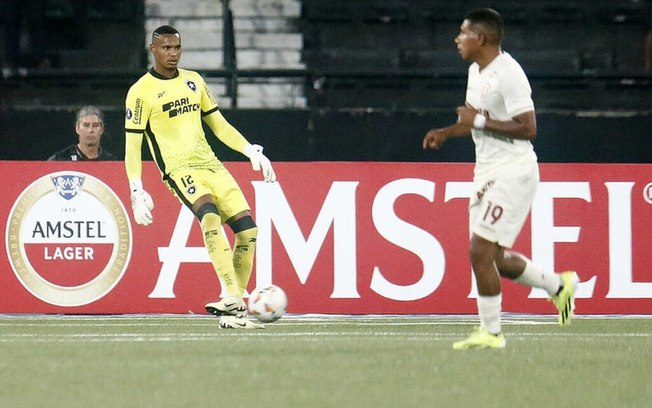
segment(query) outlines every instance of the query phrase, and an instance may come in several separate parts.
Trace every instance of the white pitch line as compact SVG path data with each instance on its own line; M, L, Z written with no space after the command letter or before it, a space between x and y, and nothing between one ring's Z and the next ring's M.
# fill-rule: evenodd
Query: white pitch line
M183 321L196 320L215 320L214 316L203 314L147 314L95 315L58 315L36 314L0 314L0 323L16 321L55 321L59 320L70 321L106 321L117 322L126 320L143 321L161 320L170 321L179 320ZM288 314L281 321L325 322L332 321L339 322L344 321L348 322L390 320L410 321L408 320L449 321L455 322L462 321L478 321L477 315L449 315L431 314L409 315L352 315L330 314ZM537 320L546 321L556 319L556 315L519 314L503 313L503 321L523 322ZM652 314L648 315L576 315L574 319L583 320L638 319L652 319Z
M0 322L0 327L37 327L41 328L45 326L50 327L75 328L134 327L217 327L218 323L217 319L213 318L205 321L181 322L176 323L168 322L132 322L134 323L105 321L103 322L81 322L77 323L73 322L64 323L42 322ZM352 326L363 327L398 327L427 326L431 327L442 326L469 325L477 325L477 321L423 321L419 322L411 321L387 321L383 322L357 321L353 322L343 321L281 321L270 323L275 326L292 327L303 327L311 325L348 327ZM503 324L508 325L557 325L557 322L519 321L504 321Z
M218 320L212 316L201 316L193 315L186 317L170 316L148 317L130 316L119 317L95 316L0 316L0 326L19 327L40 327L45 324L49 327L116 327L149 326L153 327L186 325L199 326L215 326ZM273 324L288 326L304 326L308 324L360 326L384 326L391 325L395 326L442 325L477 324L477 317L471 316L448 316L396 315L384 316L376 315L368 317L339 315L335 316L308 316L294 315L285 317ZM556 325L556 320L543 317L541 321L529 319L504 319L503 324L542 325Z
M114 327L217 327L217 320L214 316L200 315L107 315L86 316L64 315L0 315L0 328L41 327L83 328ZM478 325L478 316L468 315L348 315L288 315L271 326L294 327L304 327L316 324L322 327L328 326L351 327L400 327L419 326L428 327L465 325ZM507 314L502 323L507 326L527 326L546 325L553 326L557 325L556 316L544 315L515 315ZM610 320L615 316L580 316L577 320ZM652 316L625 316L619 318L625 318L647 320Z
M26 342L43 343L102 342L106 343L117 342L173 342L214 341L222 338L299 338L303 337L308 341L315 341L319 338L329 338L333 340L348 341L353 338L358 339L362 337L371 338L401 338L408 341L428 341L447 340L460 337L460 334L450 333L424 332L412 332L408 333L387 331L379 332L349 331L312 331L296 333L282 333L259 330L254 331L227 331L216 333L110 333L100 334L96 333L76 334L47 334L43 335L31 333L16 334L6 333L0 335L0 343L22 343ZM566 342L569 338L578 338L582 340L592 340L608 338L652 338L652 333L547 333L521 332L507 335L510 341L529 340L551 340L558 339Z
M158 321L154 321L150 318L131 322L125 321L131 319L98 318L94 319L84 318L80 320L72 319L40 320L26 319L28 320L16 319L0 320L0 326L15 327L41 327L45 324L49 327L127 327L196 326L217 326L218 320L213 316L200 319L173 319L163 318ZM473 323L477 320L463 319L455 321L445 320L408 318L404 319L391 317L384 319L375 318L370 320L361 318L349 319L288 319L284 318L271 324L287 326L304 326L312 324L318 324L322 326L334 325L343 326L406 326L431 325L451 325ZM533 324L546 324L541 322L529 321ZM511 320L504 323L511 324ZM523 321L525 325L528 321Z

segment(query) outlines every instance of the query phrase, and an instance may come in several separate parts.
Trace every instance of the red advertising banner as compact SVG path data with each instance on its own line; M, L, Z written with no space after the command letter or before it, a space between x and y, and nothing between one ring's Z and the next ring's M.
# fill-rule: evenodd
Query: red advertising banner
M289 313L401 314L476 313L475 290L468 255L468 198L471 193L472 163L421 163L323 162L275 163L279 183L264 183L246 162L226 163L248 197L259 231L256 265L249 289L272 282L282 287L289 297ZM204 313L203 305L220 297L221 286L210 264L196 219L166 190L152 161L144 164L143 183L154 199L154 223L146 228L133 222L128 187L122 162L83 163L71 162L5 162L0 162L0 174L5 183L0 209L4 250L0 254L0 313ZM648 258L652 244L652 165L602 164L541 164L541 181L530 216L514 249L532 258L535 263L558 271L576 269L581 279L576 301L578 314L652 314L652 265ZM503 311L522 313L556 313L543 292L503 280Z

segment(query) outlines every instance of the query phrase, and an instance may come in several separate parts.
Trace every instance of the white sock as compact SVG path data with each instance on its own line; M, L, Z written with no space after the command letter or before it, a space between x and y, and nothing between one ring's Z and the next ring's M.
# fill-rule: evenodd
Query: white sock
M559 275L553 272L549 272L539 266L533 264L530 260L526 260L526 266L523 272L519 277L515 279L516 282L530 287L542 288L551 296L555 295L558 291L561 284L561 279Z
M499 334L501 331L501 313L502 293L494 296L478 296L477 301L478 312L482 327L492 334Z

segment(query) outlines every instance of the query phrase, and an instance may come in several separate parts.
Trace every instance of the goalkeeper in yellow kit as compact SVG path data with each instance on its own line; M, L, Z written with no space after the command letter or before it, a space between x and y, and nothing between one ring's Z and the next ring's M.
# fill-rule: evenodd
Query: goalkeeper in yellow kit
M250 144L222 115L214 98L200 75L196 72L178 68L181 52L181 38L179 32L171 26L161 26L153 32L150 48L156 64L130 88L126 98L125 141L125 164L130 186L134 221L145 226L152 223L153 200L143 188L141 177L141 149L143 137L147 140L151 154L160 170L163 181L174 195L195 214L200 223L206 248L217 274L222 280L227 296L217 302L207 304L205 310L220 317L219 325L224 328L259 328L263 326L247 319L247 309L243 297L252 270L257 234L257 227L251 216L249 206L240 188L230 173L217 158L206 140L202 127L202 119L220 140L233 150L243 153L250 159L254 169L262 171L265 181L275 182L276 176L269 160L263 155L261 146ZM223 222L230 226L236 237L233 251L222 229Z

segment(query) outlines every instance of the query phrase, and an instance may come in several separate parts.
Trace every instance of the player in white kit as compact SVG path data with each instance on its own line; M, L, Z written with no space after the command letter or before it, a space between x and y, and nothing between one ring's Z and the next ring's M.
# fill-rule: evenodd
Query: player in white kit
M529 213L539 180L537 157L531 143L537 132L535 110L528 80L520 65L507 53L502 51L503 21L499 13L491 9L476 9L466 15L455 42L462 59L473 62L469 68L465 105L457 108L458 121L449 127L429 130L423 141L423 149L439 149L448 138L471 135L475 144L474 193L470 200L469 211L470 243L469 254L478 288L477 306L481 326L466 339L455 343L454 349L487 348L504 348L506 343L502 333L500 316L502 303L501 276L525 285L545 289L559 311L559 324L570 325L574 306L574 291L579 280L575 272L569 271L558 274L535 265L523 255L506 250L512 247Z

